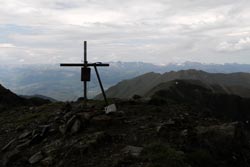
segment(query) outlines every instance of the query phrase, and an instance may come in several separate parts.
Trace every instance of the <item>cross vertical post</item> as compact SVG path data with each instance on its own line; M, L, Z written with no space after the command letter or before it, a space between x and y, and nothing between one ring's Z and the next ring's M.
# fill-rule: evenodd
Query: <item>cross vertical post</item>
M87 63L88 65L87 58L87 41L84 41L84 68L87 69ZM85 79L83 83L84 83L84 98L86 104L87 101L87 82Z
M87 61L87 41L84 41L84 63L86 67L87 65L88 62Z

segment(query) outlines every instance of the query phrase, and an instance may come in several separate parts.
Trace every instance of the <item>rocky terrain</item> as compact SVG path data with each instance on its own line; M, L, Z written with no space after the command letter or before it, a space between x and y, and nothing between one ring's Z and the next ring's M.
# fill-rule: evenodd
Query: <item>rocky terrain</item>
M202 166L209 167L250 167L250 148L249 103L249 99L221 93L214 93L213 90L195 81L187 81L177 80L169 84L168 89L158 90L153 94L151 99L144 99L137 95L129 100L109 99L110 103L115 103L118 111L105 114L103 101L90 100L87 104L80 100L66 103L60 102L49 103L41 106L20 106L5 110L0 112L0 145L1 149L0 162L1 166L18 167L44 166L69 167L79 166L94 167L162 167L198 167Z

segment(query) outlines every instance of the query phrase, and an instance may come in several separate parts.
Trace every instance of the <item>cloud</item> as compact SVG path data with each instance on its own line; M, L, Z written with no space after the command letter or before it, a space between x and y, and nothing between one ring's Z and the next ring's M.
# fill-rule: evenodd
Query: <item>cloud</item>
M219 44L218 49L220 51L232 52L237 51L250 49L250 37L245 37L247 38L243 38L235 42L223 42Z
M250 17L250 2L243 0L236 1L230 0L219 0L215 1L195 0L190 1L176 0L129 0L125 1L109 0L98 1L96 0L74 0L70 1L60 0L25 0L21 1L15 0L0 0L1 4L0 9L0 58L1 62L9 63L9 61L14 59L21 60L20 62L40 63L53 63L81 61L82 57L82 46L83 40L89 40L89 57L90 61L143 61L157 63L181 62L186 61L195 61L221 63L232 62L244 62L248 53L242 53L238 56L236 52L249 49Z
M15 48L16 46L10 43L0 43L0 48Z

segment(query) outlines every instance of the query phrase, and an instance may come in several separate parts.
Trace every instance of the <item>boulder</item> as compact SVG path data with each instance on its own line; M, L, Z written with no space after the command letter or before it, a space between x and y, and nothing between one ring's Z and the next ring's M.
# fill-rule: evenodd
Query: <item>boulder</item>
M71 111L72 109L72 105L71 104L67 102L66 105L64 105L61 109L62 111L67 113Z
M123 153L129 155L136 157L138 157L141 153L143 149L143 147L131 146L129 145L124 148L122 150Z
M76 119L71 128L71 134L74 134L80 131L81 130L81 126L82 124L80 120L78 119Z
M171 119L167 119L169 120L164 124L169 125L174 125L175 123L175 121Z
M59 126L59 130L64 136L66 134L66 130L65 125L61 125Z
M239 123L237 122L233 122L231 123L227 123L219 125L215 125L204 127L206 126L200 126L196 127L197 134L200 135L208 133L211 133L219 135L228 136L233 137L235 133L236 125Z
M15 150L12 150L6 153L3 157L3 166L7 166L9 162L15 159L19 156L20 151L17 149L13 149Z
M77 115L73 115L67 122L65 125L63 125L59 126L59 131L64 135L70 133L70 134L74 134L80 131L83 125L82 121L83 122L80 118L81 117Z
M159 124L156 128L157 133L160 133L161 132L163 127L164 127L164 125L166 124L163 123Z
M169 127L173 127L171 126L175 125L175 121L170 118L170 120L169 118L167 122L160 123L156 128L157 133L159 133L165 130Z
M181 131L180 134L182 137L186 137L188 134L188 129L185 129Z
M111 124L112 120L113 119L109 116L105 115L99 115L94 117L93 117L90 122L92 124L99 126L107 126Z
M41 164L45 166L52 166L54 164L54 160L53 157L49 156L50 157L47 157L41 161Z
M85 112L77 113L77 116L83 121L88 121L92 119L94 117L99 116L97 115L102 115L105 113L102 111L87 111L89 112Z
M32 132L33 131L25 131L25 132L21 134L18 138L19 139L23 139L28 137L31 136Z
M32 137L31 142L30 140L30 144L37 144L41 142L44 138L45 137L41 136L38 132L38 134L34 134Z
M87 121L91 119L92 118L94 114L91 112L82 112L84 113L80 113L76 114L80 117L81 120L87 120Z
M63 117L64 119L65 120L70 120L68 119L72 118L73 113L71 112L66 113Z
M31 140L28 139L23 141L15 147L18 149L22 149L28 147L30 144Z
M42 131L40 135L43 137L45 137L48 133L51 126L52 125L44 125L40 126L42 129Z
M40 150L39 152L38 152L29 158L29 162L30 164L34 164L40 162L44 157L44 156Z
M12 139L11 141L2 148L2 152L7 150L16 140L17 139Z
M67 122L65 128L65 129L66 134L69 130L70 132L70 130L77 118L76 115L73 115Z

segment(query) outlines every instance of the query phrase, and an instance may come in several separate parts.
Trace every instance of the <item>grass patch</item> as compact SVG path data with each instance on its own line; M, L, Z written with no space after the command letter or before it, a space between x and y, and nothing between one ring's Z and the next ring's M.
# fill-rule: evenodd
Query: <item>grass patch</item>
M215 160L212 156L209 151L202 149L198 149L193 152L189 153L187 156L190 164L195 167L201 167L199 166L207 167L216 166L216 164Z
M178 151L166 144L160 143L154 143L145 147L142 153L142 157L144 161L148 161L152 167L183 167L188 166L185 161L186 160L185 155L182 151Z

